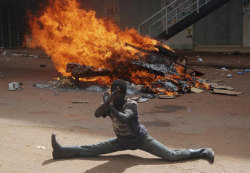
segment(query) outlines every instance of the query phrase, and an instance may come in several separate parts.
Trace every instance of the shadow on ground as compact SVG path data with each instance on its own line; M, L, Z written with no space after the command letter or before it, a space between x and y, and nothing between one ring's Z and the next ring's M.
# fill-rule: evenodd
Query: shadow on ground
M85 173L93 173L108 172L106 173L112 172L116 172L118 173L123 172L127 169L135 166L142 165L159 165L172 164L186 162L188 161L174 162L175 163L165 161L161 159L152 159L144 158L127 154L120 154L122 155L108 156L89 157L81 158L74 158L69 160L78 160L97 161L108 161L104 163L85 171ZM65 161L68 159L64 159L56 160L51 159L44 161L41 166L45 166L49 164L55 163L56 162Z

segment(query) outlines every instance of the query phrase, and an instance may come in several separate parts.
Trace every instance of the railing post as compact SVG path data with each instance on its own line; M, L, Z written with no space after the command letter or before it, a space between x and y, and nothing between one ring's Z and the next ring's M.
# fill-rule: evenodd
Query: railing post
M166 13L166 34L168 34L168 12L167 7L165 11Z
M199 0L197 0L197 13L199 13Z
M176 19L175 23L177 23L178 17L178 11L177 10L178 8L176 6Z

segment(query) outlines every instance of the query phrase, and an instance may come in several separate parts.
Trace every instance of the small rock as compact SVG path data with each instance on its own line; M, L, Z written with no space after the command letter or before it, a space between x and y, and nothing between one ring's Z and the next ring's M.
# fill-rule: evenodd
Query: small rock
M7 85L9 86L9 90L12 91L19 90L23 88L23 84L20 82L11 82Z
M58 92L54 92L53 95L56 96L60 94Z
M143 93L142 98L153 99L155 98L155 95L153 94L144 94Z
M198 58L197 61L199 62L203 62L203 59L202 58Z
M2 54L3 56L7 56L9 53L6 51L5 50Z
M237 72L238 75L243 75L245 73L243 72Z
M229 71L224 67L223 68L222 66L221 71Z
M131 100L137 101L141 98L137 96L136 96L134 97L132 97Z
M40 64L41 69L42 68L45 68L47 66L44 64Z
M227 74L226 77L231 78L232 78L232 74Z
M140 99L136 102L141 103L148 101L150 99L144 98L138 98Z
M43 146L36 146L37 149L41 149L44 150L47 149Z

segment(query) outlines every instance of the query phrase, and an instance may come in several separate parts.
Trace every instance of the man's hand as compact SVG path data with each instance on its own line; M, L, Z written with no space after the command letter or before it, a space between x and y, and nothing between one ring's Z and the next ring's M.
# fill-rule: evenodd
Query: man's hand
M103 98L103 103L107 102L110 96L110 94L106 91L102 94Z
M118 85L112 92L110 96L107 101L110 103L114 100L113 99L119 95L120 95L120 88Z
M106 91L103 95L103 99L104 103L100 106L99 106L95 112L95 117L102 117L100 116L106 117L107 115L107 111L110 104L116 96L117 97L120 93L120 87L116 87L113 91L109 97L109 95Z

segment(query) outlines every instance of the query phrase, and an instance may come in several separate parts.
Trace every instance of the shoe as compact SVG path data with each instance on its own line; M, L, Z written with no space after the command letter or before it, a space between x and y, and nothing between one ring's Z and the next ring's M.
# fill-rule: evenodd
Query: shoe
M210 164L213 164L214 162L214 153L212 149L210 148L203 148L201 149L189 149L190 153L190 158L193 159L203 159L207 160Z

